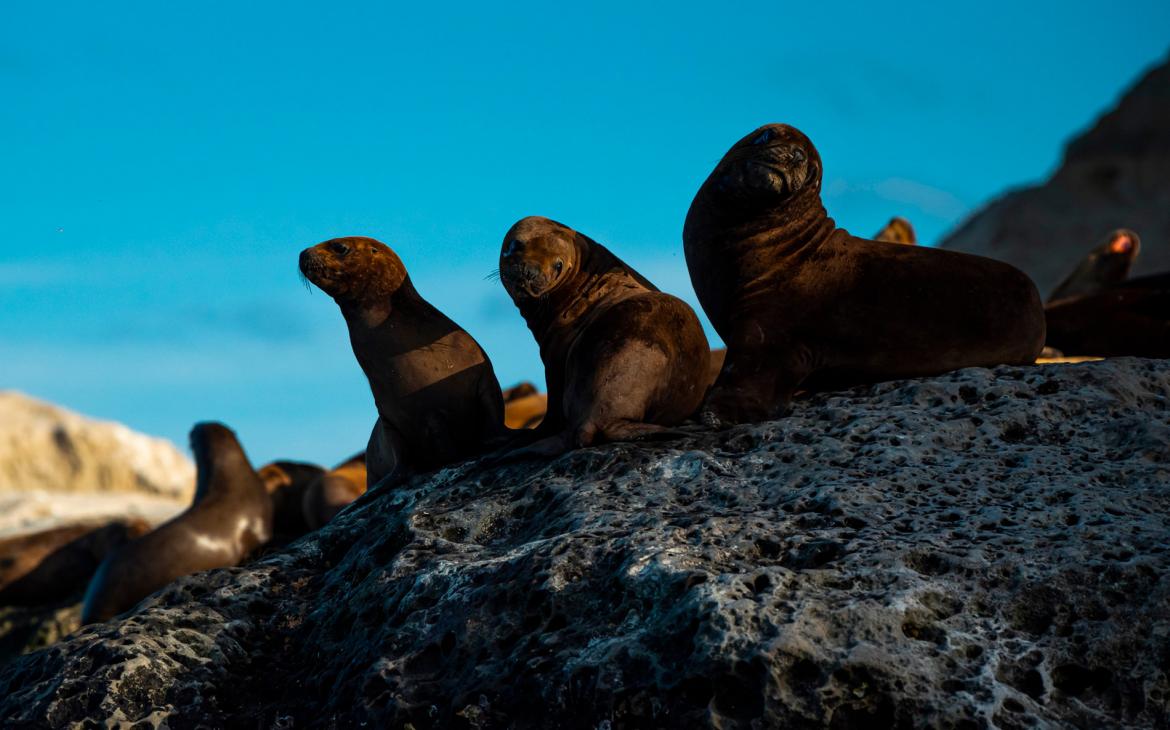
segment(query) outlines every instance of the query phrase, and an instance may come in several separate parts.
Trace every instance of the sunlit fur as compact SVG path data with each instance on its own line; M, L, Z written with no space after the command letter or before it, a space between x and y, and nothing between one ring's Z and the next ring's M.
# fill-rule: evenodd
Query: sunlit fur
M344 307L358 307L386 304L406 279L406 270L400 258L385 244L369 237L343 237L329 240L302 251L299 261L300 272L311 282Z

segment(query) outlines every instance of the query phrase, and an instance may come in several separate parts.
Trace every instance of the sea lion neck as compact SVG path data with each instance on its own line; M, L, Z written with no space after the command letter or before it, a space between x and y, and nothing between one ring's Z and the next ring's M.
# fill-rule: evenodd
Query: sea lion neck
M835 221L828 216L820 197L819 190L809 189L802 192L782 206L770 209L731 225L701 218L696 227L702 238L710 236L743 242L748 249L763 243L778 254L795 254L802 250L814 248L830 236L836 229Z
M231 445L219 445L213 448L207 447L207 453L199 454L196 459L197 479L193 504L197 505L209 497L233 492L233 478L242 467L251 472L251 467L241 447L237 444Z

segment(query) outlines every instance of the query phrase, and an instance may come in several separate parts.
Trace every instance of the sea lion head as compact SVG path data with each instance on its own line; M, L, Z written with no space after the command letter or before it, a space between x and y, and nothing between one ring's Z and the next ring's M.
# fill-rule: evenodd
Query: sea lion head
M1106 242L1102 247L1102 254L1121 256L1125 257L1131 261L1136 258L1140 251L1140 239L1136 233L1127 229L1117 229L1110 234Z
M541 298L554 290L569 278L570 273L578 267L580 259L579 236L573 229L543 217L529 216L514 224L505 236L501 249L499 270L501 282L515 302Z
M191 430L189 436L190 445L196 465L197 477L195 503L199 502L206 494L212 478L219 468L235 466L242 460L247 463L246 459L235 433L221 422L199 422Z
M330 296L342 307L385 306L407 278L406 270L400 258L385 244L369 237L344 237L329 240L301 251L299 262L299 268L304 277Z
M783 124L768 124L758 128L738 141L724 156L715 168L703 187L720 209L748 214L761 210L776 208L803 194L819 195L821 183L822 165L818 152L810 140L796 128Z

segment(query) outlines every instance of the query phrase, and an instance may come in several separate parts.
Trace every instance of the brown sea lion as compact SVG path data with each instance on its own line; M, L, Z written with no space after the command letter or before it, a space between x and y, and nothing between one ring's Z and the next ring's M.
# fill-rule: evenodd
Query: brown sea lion
M110 551L150 531L149 523L137 518L111 521L105 524L86 523L56 528L0 541L0 606L24 606L53 604L82 592L99 565Z
M537 386L529 381L524 381L502 391L502 398L505 406L510 402L535 395L539 393Z
M367 470L365 460L365 452L360 452L327 472L310 484L305 492L302 505L303 520L312 531L318 529L330 521L339 511L364 493L367 487Z
M368 237L332 239L300 252L301 273L335 300L345 318L353 351L370 384L379 416L370 438L366 460L369 486L387 477L395 483L414 473L427 472L480 454L506 437L501 390L489 359L476 340L417 293L401 260L388 246Z
M286 544L312 530L304 516L303 504L306 490L327 472L324 468L315 464L286 460L278 460L265 465L257 471L273 503L273 537L270 543Z
M1159 358L1170 358L1170 289L1151 286L1130 287L1122 285L1089 295L1065 298L1051 303L1046 307L1048 347L1067 356L1129 356Z
M542 440L532 445L525 453L549 454L601 442L629 440L659 434L689 417L702 400L710 351L697 316L685 302L662 292L599 243L559 223L540 217L526 217L514 225L505 236L500 255L500 279L536 338L546 370L547 414L535 432Z
M504 406L505 412L505 424L511 429L529 429L537 427L543 419L547 411L547 396L541 392L509 400Z
M1071 274L1054 289L1048 299L1049 303L1071 297L1092 294L1125 281L1140 250L1140 239L1136 233L1127 229L1117 229L1111 233L1081 261Z
M220 423L199 423L191 430L190 440L197 470L196 490L192 507L148 534L113 551L102 563L88 586L81 615L82 624L104 621L131 608L142 599L180 577L201 571L236 565L248 554L269 540L272 534L273 512L272 502L258 474L254 471L233 432Z
M917 241L915 231L909 221L904 218L898 217L893 217L872 239L878 241L908 245L916 245Z
M964 367L1033 362L1044 343L1044 317L1039 295L1030 279L1015 268L989 259L950 251L869 241L851 236L827 216L820 197L822 169L819 153L805 135L788 125L770 124L753 131L733 146L702 185L690 207L684 227L684 247L691 279L701 304L729 350L723 368L703 406L703 419L714 424L765 420L783 415L796 388L828 387L936 374Z

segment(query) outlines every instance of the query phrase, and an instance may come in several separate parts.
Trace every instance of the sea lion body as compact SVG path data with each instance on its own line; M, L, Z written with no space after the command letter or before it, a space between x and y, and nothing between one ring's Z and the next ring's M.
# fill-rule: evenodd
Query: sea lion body
M259 469L258 473L273 503L273 535L272 543L285 544L313 530L306 521L304 515L303 504L306 492L311 485L325 475L327 469L315 464L286 460L278 460L265 465Z
M636 439L659 433L689 417L702 399L710 351L697 316L683 301L661 292L602 245L558 222L531 216L516 223L505 236L500 263L501 279L537 340L546 371L548 413L536 430L550 453L600 442Z
M353 351L370 384L378 414L366 452L367 479L370 486L388 477L393 482L475 456L506 437L501 390L488 356L472 337L417 293L399 257L384 244L370 238L354 237L329 240L301 252L300 268L305 277L335 299L345 318Z
M728 348L726 361L704 404L704 418L729 423L765 420L783 415L796 388L821 388L936 374L964 367L1033 362L1044 345L1044 317L1038 293L1028 276L1007 264L968 254L859 239L836 227L820 202L821 161L810 140L787 125L767 125L746 136L726 154L699 190L689 210L684 229L684 247L692 282L703 308Z
M328 523L339 511L363 494L367 488L366 452L360 452L332 469L325 472L317 479L309 485L304 495L302 506L303 519L311 530L316 530Z
M106 620L131 608L142 599L180 577L205 570L236 565L247 555L270 539L273 527L273 505L262 481L252 467L232 431L219 423L200 423L191 430L191 444L197 466L197 483L193 506L157 529L117 549L107 556L90 582L85 598L81 618L83 624Z
M125 520L115 520L103 525L92 523L66 526L0 541L0 606L18 605L23 606L52 604L66 599L82 591L106 555L114 549L150 531L149 524L140 519L132 518Z
M1047 346L1067 356L1129 356L1159 358L1170 358L1170 288L1153 286L1156 279L1130 287L1125 284L1089 295L1062 299L1049 304L1045 311L1047 322Z
M1125 281L1140 251L1140 239L1136 233L1127 229L1117 229L1109 234L1103 242L1096 247L1084 258L1067 278L1054 288L1048 299L1049 303L1072 297L1089 295L1120 284Z

